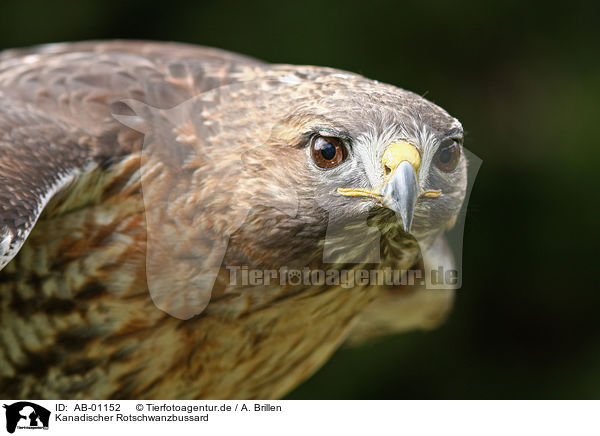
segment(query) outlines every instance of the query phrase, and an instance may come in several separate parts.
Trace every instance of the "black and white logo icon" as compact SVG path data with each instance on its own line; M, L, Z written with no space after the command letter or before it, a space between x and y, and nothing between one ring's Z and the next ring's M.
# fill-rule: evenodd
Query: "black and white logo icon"
M22 401L14 403L11 405L4 405L6 416L6 429L10 434L14 433L16 429L20 430L24 429L28 430L33 429L48 429L50 415L50 411L43 407L31 402Z

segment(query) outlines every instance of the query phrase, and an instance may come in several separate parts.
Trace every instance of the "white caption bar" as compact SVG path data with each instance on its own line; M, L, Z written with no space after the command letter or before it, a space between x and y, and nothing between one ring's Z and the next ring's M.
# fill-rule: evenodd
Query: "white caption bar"
M437 435L531 435L600 434L600 423L597 418L600 405L598 401L267 401L53 401L3 400L4 409L0 412L0 434L32 435L87 435L125 434L129 432L143 432L147 434L196 434L285 435L330 434L371 435L376 434Z

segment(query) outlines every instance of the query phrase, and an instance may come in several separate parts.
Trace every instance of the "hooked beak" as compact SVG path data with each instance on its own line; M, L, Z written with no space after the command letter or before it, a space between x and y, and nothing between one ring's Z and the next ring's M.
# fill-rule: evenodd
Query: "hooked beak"
M383 205L400 215L404 231L410 232L417 200L419 196L419 186L417 178L417 171L421 162L419 153L415 146L405 141L400 141L392 144L385 150L382 161L386 181L378 192L372 192L360 189L348 189L338 188L338 193L347 196L364 196L378 199ZM439 196L440 192L428 191L422 195L431 196Z
M417 171L421 162L418 150L411 144L405 141L400 141L390 145L385 151L382 160L383 168L387 176L387 182L381 190L383 204L390 209L399 214L402 221L404 232L410 232L414 214L415 207L419 194L419 187L417 179Z
M412 165L407 161L402 161L393 172L390 179L383 187L381 193L383 197L383 204L390 209L399 214L402 221L404 232L410 232L412 224L416 202L417 202L419 191L416 173Z

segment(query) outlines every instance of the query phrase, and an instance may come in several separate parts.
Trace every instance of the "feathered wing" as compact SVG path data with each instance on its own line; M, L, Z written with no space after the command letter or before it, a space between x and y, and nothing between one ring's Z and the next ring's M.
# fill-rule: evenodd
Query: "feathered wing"
M123 99L135 99L156 107L171 107L210 89L226 84L232 70L241 64L259 64L255 60L219 50L182 44L118 41L46 45L30 49L4 51L0 55L0 270L16 255L49 201L85 173L108 161L116 159L142 146L142 134L114 120L113 113L129 114L129 108L121 103Z
M6 97L0 97L0 270L4 267L18 252L49 200L56 194L94 164L95 154L94 140L88 137L80 130L71 128L67 125L45 114ZM80 146L81 140L89 140L89 146Z
M179 366L180 354L157 352L161 344L178 344L184 353L194 354L201 339L191 334L195 323L184 324L158 310L148 297L146 272L144 266L147 214L141 200L140 163L143 157L144 132L117 120L118 116L135 116L134 108L123 102L133 100L157 110L177 105L235 79L234 74L256 62L210 49L168 44L118 42L108 43L63 44L0 53L0 219L2 267L20 250L29 235L30 240L15 259L0 274L4 312L0 314L0 391L14 397L114 397L149 396L165 377L165 368L171 368L172 381L161 396L198 396L204 392L189 383L187 366ZM222 335L224 343L246 343L229 335ZM200 239L192 241L196 250L208 250ZM187 270L176 284L186 286ZM168 156L160 152L150 155L164 161ZM153 143L158 147L165 143L163 136ZM240 327L241 335L250 334ZM224 328L215 320L215 327ZM168 290L175 286L170 280Z

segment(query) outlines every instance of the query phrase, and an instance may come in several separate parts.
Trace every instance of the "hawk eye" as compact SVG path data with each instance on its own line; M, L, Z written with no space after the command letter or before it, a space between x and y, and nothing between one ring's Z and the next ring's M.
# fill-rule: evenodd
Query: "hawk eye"
M333 137L316 136L312 139L311 146L311 152L312 158L316 165L321 168L331 168L340 164L346 158L346 150L341 140Z
M454 139L448 138L443 140L434 158L434 164L441 170L445 172L449 172L454 170L459 162L460 154L460 146L458 141Z

